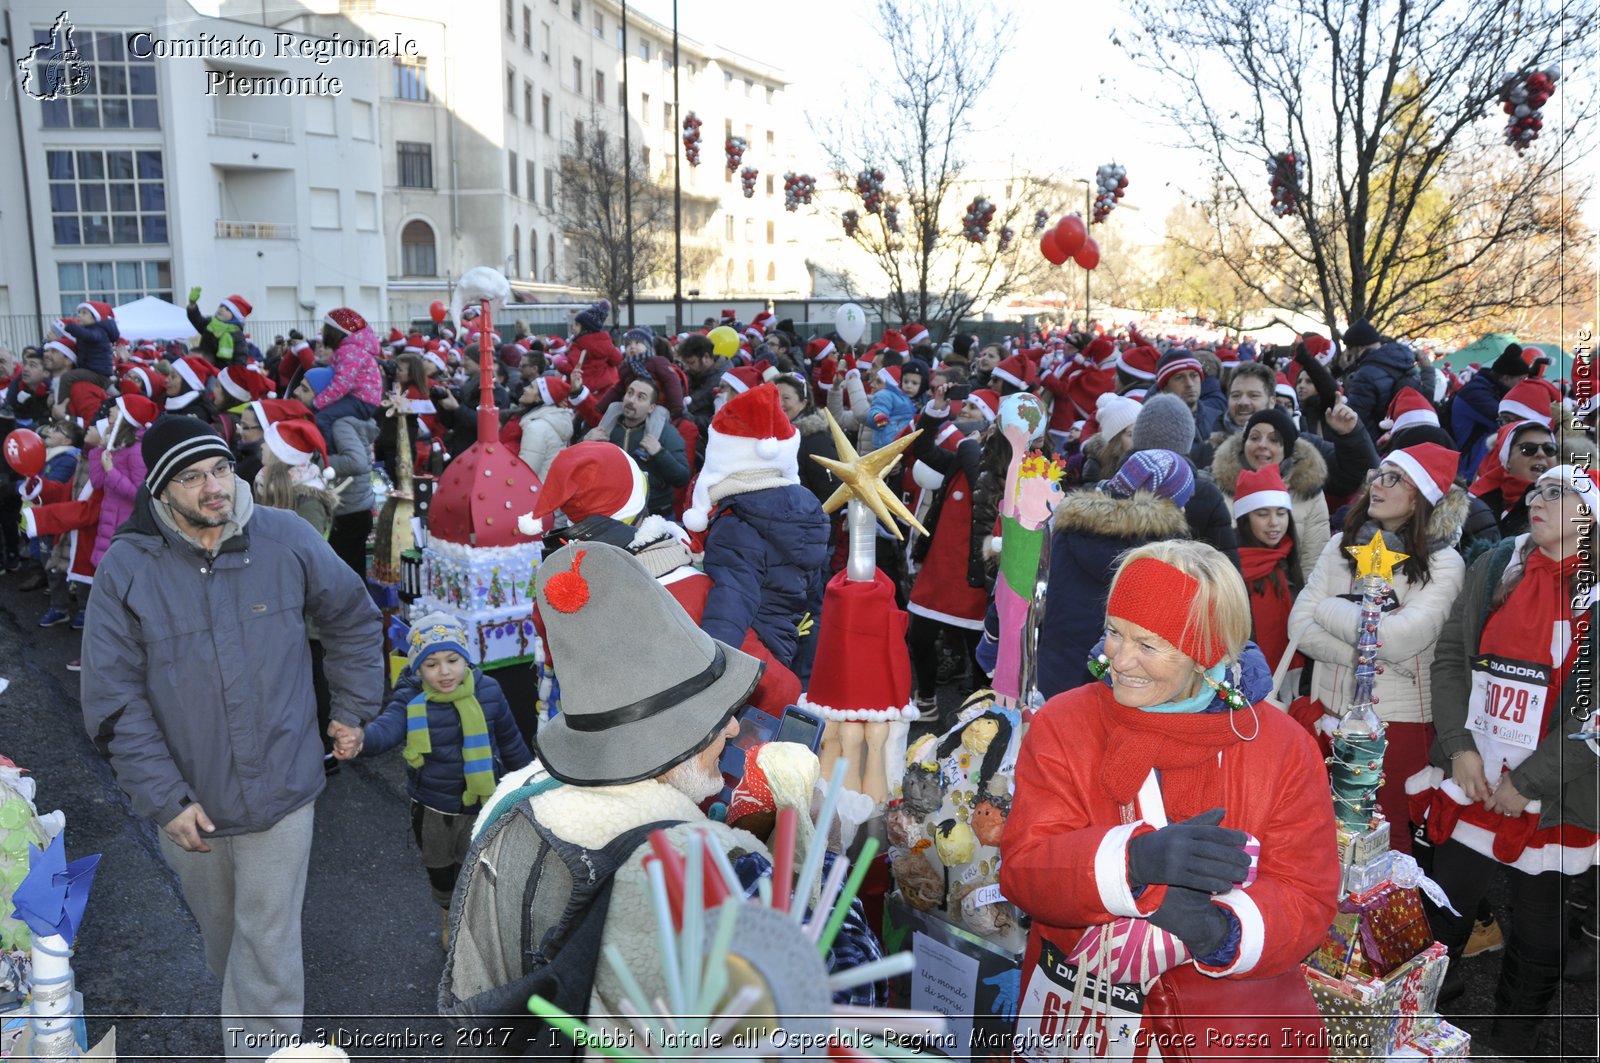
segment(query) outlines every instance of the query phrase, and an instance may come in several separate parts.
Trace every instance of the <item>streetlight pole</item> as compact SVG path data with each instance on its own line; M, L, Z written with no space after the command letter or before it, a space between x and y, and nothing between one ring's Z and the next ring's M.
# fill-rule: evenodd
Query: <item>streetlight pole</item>
M673 152L674 204L674 250L675 254L674 287L674 336L683 331L682 305L681 176L681 164L682 152L675 143ZM679 37L677 0L673 0L672 13L673 45L672 43L674 136L681 136L681 113L679 99Z
M627 0L621 0L621 21L620 58L622 70L622 107L623 147L624 213L627 283L627 321L629 329L635 328L634 221L632 213L631 164L631 137L629 117L629 105L632 99L629 91L627 37L628 7Z

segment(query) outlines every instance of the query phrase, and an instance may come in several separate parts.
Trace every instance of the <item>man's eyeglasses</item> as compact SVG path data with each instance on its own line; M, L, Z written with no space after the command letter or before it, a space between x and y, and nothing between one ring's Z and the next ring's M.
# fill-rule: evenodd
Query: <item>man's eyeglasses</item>
M1387 489L1393 488L1402 482L1402 474L1396 471L1368 472L1367 479L1367 484L1381 486Z
M1558 452L1558 447L1553 443L1537 443L1525 442L1517 444L1518 453L1524 457L1532 457L1539 455L1546 457L1554 457Z
M209 476L222 486L233 480L235 463L231 461L223 461L208 470L190 470L172 477L171 482L188 490L197 487Z

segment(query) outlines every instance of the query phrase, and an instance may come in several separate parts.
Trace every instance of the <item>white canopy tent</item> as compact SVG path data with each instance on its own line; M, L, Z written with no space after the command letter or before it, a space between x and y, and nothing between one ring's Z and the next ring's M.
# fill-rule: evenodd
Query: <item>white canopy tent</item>
M189 340L197 334L184 309L155 296L146 296L115 308L114 313L120 335L132 342L147 341Z

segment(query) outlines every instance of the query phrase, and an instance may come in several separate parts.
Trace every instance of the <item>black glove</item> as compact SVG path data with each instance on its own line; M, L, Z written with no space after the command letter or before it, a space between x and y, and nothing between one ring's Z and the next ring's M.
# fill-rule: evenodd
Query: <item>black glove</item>
M1223 944L1231 928L1228 914L1221 906L1214 904L1207 893L1187 888L1170 886L1161 906L1147 917L1150 923L1171 933L1184 943L1194 957L1208 956Z
M1225 893L1247 877L1250 861L1243 848L1247 841L1245 832L1219 827L1225 810L1217 807L1197 816L1136 837L1127 844L1129 884L1136 890L1149 884L1167 884L1212 893Z

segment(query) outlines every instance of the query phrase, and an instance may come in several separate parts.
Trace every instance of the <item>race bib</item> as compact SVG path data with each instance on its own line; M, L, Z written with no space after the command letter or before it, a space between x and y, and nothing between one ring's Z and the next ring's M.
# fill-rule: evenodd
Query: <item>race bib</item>
M1472 682L1467 726L1476 734L1530 754L1537 747L1542 733L1551 666L1482 654L1472 661Z
M1157 1060L1161 1057L1144 1022L1144 992L1139 984L1112 982L1089 973L1084 966L1069 961L1067 951L1042 938L1038 964L1031 974L1019 1014L1015 1054L1034 1063L1051 1063L1058 1060Z

